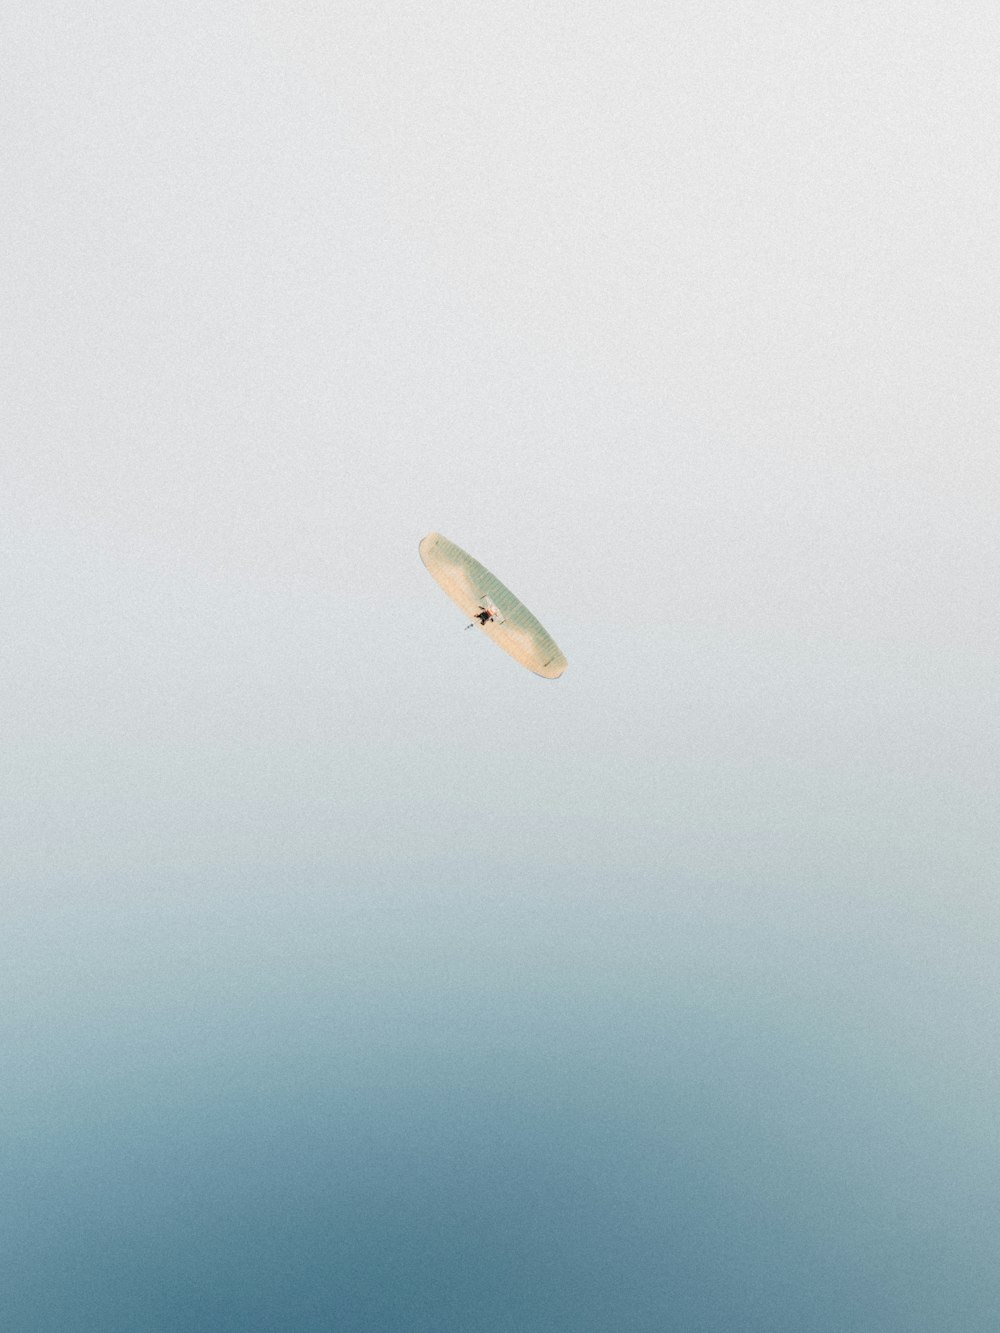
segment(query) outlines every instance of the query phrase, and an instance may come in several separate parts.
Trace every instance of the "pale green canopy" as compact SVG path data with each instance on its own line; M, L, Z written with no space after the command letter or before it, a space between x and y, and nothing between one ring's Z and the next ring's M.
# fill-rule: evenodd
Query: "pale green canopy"
M483 632L520 663L536 674L548 678L560 677L567 665L567 660L546 630L525 606L493 575L480 563L442 535L435 532L425 537L418 546L421 558L433 577L446 593L479 628L479 617L483 611L491 615L481 626Z

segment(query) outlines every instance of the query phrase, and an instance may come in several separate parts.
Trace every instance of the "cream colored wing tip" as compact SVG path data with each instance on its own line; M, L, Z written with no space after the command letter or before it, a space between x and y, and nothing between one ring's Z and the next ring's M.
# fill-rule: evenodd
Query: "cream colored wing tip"
M565 672L569 663L563 658L558 670L552 671L545 669L551 664L547 663L540 669L528 668L535 674L546 679L559 679Z

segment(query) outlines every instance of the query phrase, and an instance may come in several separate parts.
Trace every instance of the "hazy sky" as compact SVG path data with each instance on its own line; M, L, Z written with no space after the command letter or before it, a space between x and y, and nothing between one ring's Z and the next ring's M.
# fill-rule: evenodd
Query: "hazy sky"
M0 319L3 341L0 543L4 558L0 864L0 1323L24 1333L253 1330L514 1333L992 1333L1000 1322L1000 696L998 674L1000 20L993 4L790 5L486 3L41 3L7 14L0 37L5 198ZM464 623L418 561L417 541L438 529L486 564L543 620L571 662L557 683L532 677Z

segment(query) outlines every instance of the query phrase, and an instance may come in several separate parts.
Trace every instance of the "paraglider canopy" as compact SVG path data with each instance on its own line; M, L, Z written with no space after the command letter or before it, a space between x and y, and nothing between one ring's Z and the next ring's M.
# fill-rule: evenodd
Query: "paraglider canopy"
M478 627L511 656L535 674L551 679L561 676L566 669L567 660L546 630L525 606L490 572L466 552L439 533L434 532L425 537L419 544L420 556L434 579L472 622L472 627Z

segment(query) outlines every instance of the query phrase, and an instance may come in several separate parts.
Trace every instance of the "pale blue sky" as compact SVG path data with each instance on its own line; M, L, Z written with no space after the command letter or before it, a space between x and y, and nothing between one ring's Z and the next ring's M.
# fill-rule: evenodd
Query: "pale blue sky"
M13 1329L762 1330L992 1331L1000 1302L997 511L998 19L989 4L858 7L420 3L406 5L38 5L4 20L3 444L0 479L4 563L0 1005L4 1076L2 1298ZM480 558L538 614L571 661L561 681L538 681L473 633L423 570L416 543L436 528Z

